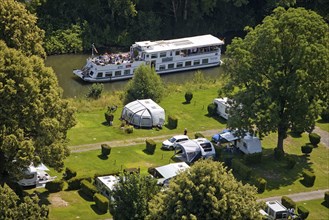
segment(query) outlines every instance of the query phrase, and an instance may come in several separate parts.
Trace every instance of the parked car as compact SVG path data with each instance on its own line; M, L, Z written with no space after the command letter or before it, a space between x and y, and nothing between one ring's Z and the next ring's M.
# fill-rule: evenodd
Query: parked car
M189 140L189 137L186 135L177 135L172 137L167 140L165 140L162 144L162 149L173 150L174 150L175 147L177 143L178 143Z

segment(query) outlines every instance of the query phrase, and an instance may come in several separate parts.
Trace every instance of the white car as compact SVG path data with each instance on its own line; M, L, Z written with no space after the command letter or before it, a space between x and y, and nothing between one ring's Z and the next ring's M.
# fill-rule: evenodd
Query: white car
M164 141L162 144L162 149L173 150L174 150L176 144L190 139L189 138L187 135L176 135L169 139Z

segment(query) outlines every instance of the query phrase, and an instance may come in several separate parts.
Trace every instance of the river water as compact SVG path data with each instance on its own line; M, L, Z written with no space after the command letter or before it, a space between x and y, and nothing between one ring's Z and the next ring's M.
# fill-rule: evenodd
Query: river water
M58 78L59 84L63 90L63 98L74 97L82 97L86 95L92 83L86 83L72 73L73 69L79 69L83 67L89 55L71 55L59 55L51 56L47 57L46 61L46 65L53 68ZM187 71L176 73L172 73L161 75L161 77L164 83L175 83L177 84L192 80L195 72L195 70L191 71ZM124 89L125 85L127 84L128 80L119 81L104 83L104 91L113 91L120 90ZM214 67L212 68L202 69L203 74L204 72L205 77L213 79L219 78L222 71L222 67Z

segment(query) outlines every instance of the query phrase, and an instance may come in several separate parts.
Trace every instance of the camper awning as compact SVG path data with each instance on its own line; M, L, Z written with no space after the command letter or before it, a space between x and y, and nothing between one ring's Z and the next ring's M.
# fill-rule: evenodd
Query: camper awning
M227 133L219 134L222 138L223 138L227 140L229 142L236 140L240 139L238 138L240 137L235 136L230 132L225 132Z
M184 162L180 162L182 163L176 163L170 164L163 166L155 168L165 179L171 178L175 176L180 172L184 171L186 169L190 167Z

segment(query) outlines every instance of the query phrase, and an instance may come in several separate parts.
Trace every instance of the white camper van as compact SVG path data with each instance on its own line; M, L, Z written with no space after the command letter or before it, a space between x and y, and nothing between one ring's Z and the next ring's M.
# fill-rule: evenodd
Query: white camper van
M227 120L229 116L229 112L228 114L229 109L228 98L226 97L222 98L215 98L213 101L213 103L217 105L217 114L223 118Z
M244 137L238 140L236 144L236 147L240 149L243 153L248 154L258 153L262 152L262 148L260 139L258 137L250 135L248 132Z
M282 204L277 201L267 201L265 210L262 210L261 208L260 212L266 219L271 220L287 220L289 215L288 209L282 205Z
M36 167L32 164L30 165L28 169L24 171L24 178L18 181L18 184L22 186L29 186L44 187L47 182L53 181L56 177L51 177L46 171L50 170L42 163L40 165Z

